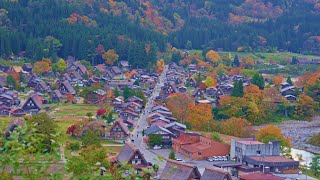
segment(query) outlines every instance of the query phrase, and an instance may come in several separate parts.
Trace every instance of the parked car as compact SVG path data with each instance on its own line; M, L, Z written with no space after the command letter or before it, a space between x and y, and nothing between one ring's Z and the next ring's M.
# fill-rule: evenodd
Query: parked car
M223 156L223 161L227 161L229 159L225 156Z
M213 162L214 161L213 158L210 157L206 159L210 162Z
M219 159L215 156L213 156L213 161L217 161Z
M176 161L180 162L185 163L185 161L181 159L176 159Z
M161 149L161 146L155 145L153 148L154 150L159 149Z

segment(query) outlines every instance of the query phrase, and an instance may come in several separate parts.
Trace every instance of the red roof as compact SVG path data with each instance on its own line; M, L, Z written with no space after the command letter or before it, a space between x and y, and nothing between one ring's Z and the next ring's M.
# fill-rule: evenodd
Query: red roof
M272 174L255 173L249 173L251 174L240 175L240 180L285 180L285 178L280 177L272 175Z

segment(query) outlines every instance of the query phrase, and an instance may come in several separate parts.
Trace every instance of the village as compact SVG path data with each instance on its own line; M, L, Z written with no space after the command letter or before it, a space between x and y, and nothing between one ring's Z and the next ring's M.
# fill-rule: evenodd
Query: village
M221 73L217 75L218 81L209 84L206 75L209 66L190 63L184 66L172 62L167 65L163 63L158 67L161 71L148 71L144 69L132 69L127 61L119 61L115 66L107 66L103 64L96 65L90 70L80 62L70 57L65 63L67 68L61 73L49 71L37 75L32 64L28 63L18 66L1 66L1 71L12 77L19 77L21 87L25 87L23 92L15 91L13 86L5 86L8 82L2 84L0 99L0 115L4 117L15 117L5 130L8 137L15 128L25 125L24 118L43 113L52 114L58 113L60 107L67 105L71 107L80 104L90 104L93 109L97 109L96 114L87 112L85 120L78 121L65 129L72 139L77 139L86 135L89 131L111 143L125 144L120 149L109 156L110 163L121 166L128 163L135 169L134 173L139 174L146 168L158 167L157 172L152 176L156 179L240 179L246 180L253 179L283 179L305 177L299 169L299 161L284 156L281 150L280 141L272 140L265 142L260 142L253 136L240 136L231 138L226 142L194 131L197 124L184 123L171 111L170 98L175 97L190 98L196 108L207 107L220 107L222 98L234 96L236 87L241 81L241 87L251 87L253 79L241 74L227 74ZM278 105L284 99L289 103L296 103L299 95L304 93L303 87L297 87L292 83L282 80L279 84L279 91L264 99ZM213 125L209 122L198 126L209 131ZM266 77L263 81L263 85L276 82ZM282 113L287 117L289 109L284 109ZM80 112L69 112L69 118ZM195 80L201 76L204 81ZM190 56L185 50L185 57ZM62 160L66 161L63 154ZM124 177L130 175L125 173ZM205 111L199 114L204 115Z

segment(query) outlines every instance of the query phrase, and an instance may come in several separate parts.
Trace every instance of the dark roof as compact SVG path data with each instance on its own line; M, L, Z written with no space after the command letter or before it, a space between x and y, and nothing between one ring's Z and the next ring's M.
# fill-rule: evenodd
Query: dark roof
M53 92L56 96L58 98L63 98L63 96L59 90L54 90Z
M171 160L167 160L167 162L161 174L160 179L179 180L198 179L200 179L201 175L197 167L194 165L189 164L185 163L181 163L177 161ZM196 177L192 177L193 173Z
M169 111L169 109L163 106L156 106L152 107L151 111L153 112L159 110L159 109L163 111Z
M65 81L61 83L59 87L63 85L65 86L68 92L72 94L76 94L76 92L73 88L69 81Z
M114 123L110 129L112 129L118 124L126 134L127 136L129 133L128 127L124 124L124 123L122 119L117 119Z
M121 66L125 67L129 67L129 65L128 61L120 61Z
M147 162L144 157L142 153L139 150L139 149L134 146L134 145L130 143L126 143L126 144L121 150L116 159L117 159L118 162L122 164L125 163L126 163L131 160L136 153L139 153L142 158L142 159L144 162L144 164L147 164Z
M232 179L229 173L228 172L217 169L209 168L205 168L205 170L201 177L201 180L214 180L212 179L217 180L232 180Z
M111 68L116 74L120 74L121 72L121 70L116 66L112 66Z
M78 72L74 71L71 73L75 78L75 79L82 80L83 78Z
M78 68L79 68L82 73L85 74L87 72L87 68L79 62L75 62L74 65Z
M165 132L169 134L173 134L173 133L166 129L159 126L152 126L150 127L145 130L145 134L148 135L153 134L159 131L161 131Z
M71 79L69 75L70 74L65 73L65 74L62 75L64 76L66 80L71 81Z

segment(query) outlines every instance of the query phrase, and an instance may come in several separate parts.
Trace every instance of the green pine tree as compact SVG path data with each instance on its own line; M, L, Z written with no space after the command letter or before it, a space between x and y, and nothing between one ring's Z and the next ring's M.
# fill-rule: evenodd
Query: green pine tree
M238 97L243 97L244 93L243 87L243 83L241 79L240 81L235 81L233 91L232 89L232 93L231 96Z
M286 81L288 84L293 85L293 83L290 76L289 75Z
M265 85L263 76L257 73L255 73L253 77L251 82L259 87L259 89L263 90Z
M169 159L175 160L176 159L174 149L172 147L169 155Z
M235 67L239 67L240 66L240 62L238 56L239 55L235 55L233 63Z

